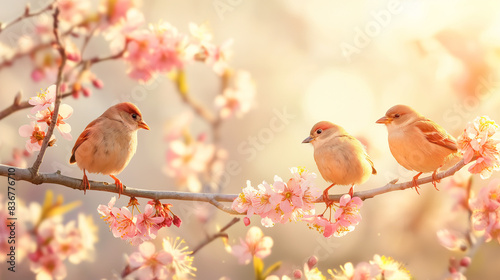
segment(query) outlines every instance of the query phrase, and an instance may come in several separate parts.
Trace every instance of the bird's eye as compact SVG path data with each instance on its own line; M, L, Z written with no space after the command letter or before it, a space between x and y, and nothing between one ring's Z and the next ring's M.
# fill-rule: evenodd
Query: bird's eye
M132 113L131 116L135 121L138 117L138 115L134 113Z
M321 134L323 130L321 129L317 129L316 132L317 134Z
M399 118L400 116L400 114L395 114L394 116L395 118Z

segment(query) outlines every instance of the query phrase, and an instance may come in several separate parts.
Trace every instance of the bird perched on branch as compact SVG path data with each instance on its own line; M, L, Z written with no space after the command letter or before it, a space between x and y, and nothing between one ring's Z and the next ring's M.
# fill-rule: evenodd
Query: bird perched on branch
M119 179L114 176L118 174L126 167L136 151L137 145L137 130L141 128L149 130L149 126L142 120L142 115L138 108L133 104L128 102L123 102L115 105L109 108L100 116L90 123L86 127L77 140L72 150L72 154L70 160L71 165L76 162L79 168L82 169L84 174L82 184L85 193L90 187L86 172L108 175L113 178L120 195L123 190L123 185Z
M447 169L457 162L461 158L457 152L457 143L455 138L439 125L423 116L410 107L405 105L396 105L389 109L384 116L376 121L376 123L385 124L388 131L388 140L390 149L393 156L400 165L407 169L419 172L412 180L418 194L418 188L417 179L422 173L433 172L433 185L437 190L436 183L440 181L436 178L437 171L441 168Z
M361 184L368 180L371 174L378 174L372 161L368 155L362 143L358 140L346 132L342 127L327 121L321 121L314 125L310 132L310 136L305 139L302 143L311 143L314 148L314 159L323 178L328 182L333 183L323 191L323 198L328 205L332 203L328 198L328 190L335 185L351 185L349 193L353 196L353 188L355 184Z

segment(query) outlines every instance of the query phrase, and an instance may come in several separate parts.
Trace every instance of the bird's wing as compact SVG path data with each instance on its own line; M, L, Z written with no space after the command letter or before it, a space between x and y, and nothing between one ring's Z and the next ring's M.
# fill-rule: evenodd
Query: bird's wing
M370 164L372 168L372 174L376 175L377 173L376 169L375 169L373 161L371 159L367 153L366 150L365 146L357 139L354 137L350 135L343 135L354 141L358 142L360 146L364 151L365 157L366 159Z
M372 174L375 175L377 174L377 170L375 169L374 164L370 157L366 154L366 158L367 160L370 164L372 168Z
M457 143L454 137L450 135L441 127L437 124L432 121L426 119L416 122L416 126L424 135L429 142L433 143L438 145L449 149L455 151L457 150Z
M84 130L80 135L75 143L74 147L73 147L71 156L70 161L71 165L72 164L76 162L75 153L78 147L82 144L88 139L90 135L92 130L91 128L96 124L97 120L97 119L87 125L87 126Z

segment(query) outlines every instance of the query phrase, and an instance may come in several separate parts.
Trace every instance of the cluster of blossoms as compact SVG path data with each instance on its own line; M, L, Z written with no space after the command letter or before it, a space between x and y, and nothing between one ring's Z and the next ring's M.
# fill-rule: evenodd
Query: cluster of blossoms
M150 279L188 279L188 276L194 276L195 267L192 267L192 263L194 259L191 251L187 251L188 247L183 245L184 241L177 238L174 241L169 238L163 240L163 248L157 252L153 243L149 242L144 242L138 246L138 251L133 253L127 257L127 266L122 276L132 277L135 279L145 280Z
M302 168L291 168L292 177L286 183L280 178L277 175L271 185L264 181L256 190L248 181L246 187L233 202L232 209L238 212L247 214L244 220L247 226L250 222L249 218L255 214L261 216L261 223L265 226L270 227L277 223L285 223L291 221L306 221L312 228L316 229L326 237L336 236L337 237L343 236L354 229L361 219L360 210L362 203L361 199L358 197L351 198L349 194L343 195L333 214L328 219L323 216L323 214L315 215L314 203L321 195L321 191L312 184L317 175ZM332 203L328 208L335 206Z
M48 219L43 221L38 227L36 231L36 242L37 244L36 251L28 256L30 260L30 267L33 272L37 274L37 279L53 279L51 278L61 279L66 277L66 268L63 262L67 258L72 264L78 264L82 261L89 261L93 259L94 251L94 244L97 240L96 233L97 229L94 225L90 216L87 217L81 213L78 217L78 226L75 221L71 221L65 225L61 224L61 219Z
M475 231L484 232L487 241L495 239L500 243L500 180L496 179L490 182L487 187L482 188L479 192L477 196L469 200L470 209L472 213L471 220Z
M483 179L489 178L493 171L500 170L500 139L498 138L499 126L487 116L477 117L473 122L469 122L462 135L457 139L459 148L464 157L464 163L469 163L476 157L476 161L469 167L469 172L475 174L479 173Z
M23 137L28 137L26 144L26 149L28 152L39 151L42 143L45 138L47 129L51 122L54 112L56 96L56 85L51 85L46 90L39 93L36 96L29 99L29 104L34 106L31 110L32 115L27 117L34 120L28 125L24 125L19 128L19 134ZM73 111L72 107L66 104L60 104L59 109L58 116L56 124L56 128L65 139L70 140L72 139L71 130L71 126L64 121L72 115ZM51 140L51 145L55 139L53 134Z
M244 240L240 238L240 244L229 247L227 245L226 250L238 258L240 264L248 264L255 257L262 259L265 258L271 254L271 249L273 245L273 240L270 236L265 236L260 228L254 226L249 229Z
M405 267L400 263L389 257L383 256L375 255L372 261L359 263L355 266L350 262L342 266L340 271L334 270L328 270L332 280L368 279L405 280L413 279Z
M158 230L164 227L169 227L173 224L179 228L181 224L181 219L170 211L171 204L163 204L159 201L149 201L144 208L143 213L140 213L138 206L139 204L136 198L131 198L127 207L118 208L114 206L117 197L112 197L107 205L99 205L97 210L101 217L109 226L110 230L116 238L120 238L129 242L135 246L149 240L155 239L157 235ZM133 215L134 208L136 208L139 214ZM127 208L132 206L132 212Z
M309 216L305 217L303 220L309 223L310 227L316 229L326 237L331 237L332 235L336 237L341 237L354 230L356 225L358 225L361 220L360 210L362 206L362 200L358 197L351 198L350 194L345 194L341 197L339 205L330 219L323 218L323 215Z
M305 216L314 214L314 203L321 195L321 191L312 184L317 175L302 168L291 168L292 177L285 183L280 177L275 176L273 184L269 184L265 181L258 185L258 189L254 188L248 180L246 186L232 204L232 209L240 213L246 213L244 220L246 225L250 224L249 218L255 214L261 216L261 222L264 226L269 227L274 226L275 223L283 223L300 220Z
M202 175L207 173L210 161L214 158L215 149L214 145L207 142L205 133L200 134L195 139L186 128L192 120L192 114L183 114L176 121L166 138L168 145L166 156L166 165L164 169L165 174L175 179L178 186L182 187L186 187L192 192L200 192L202 187L201 179Z
M181 33L173 26L166 22L161 22L156 25L150 25L148 29L137 29L125 35L126 41L126 51L124 55L124 59L129 65L129 76L134 79L144 82L149 81L155 73L167 73L173 70L183 69L186 63L197 60L209 64L218 75L223 75L228 68L227 60L230 54L231 39L220 46L216 46L212 41L212 35L208 32L208 28L205 25L199 26L191 22L189 26L191 37Z
M67 275L65 260L77 265L83 261L93 261L95 250L94 246L97 241L97 228L94 224L91 216L79 214L77 219L64 224L62 214L77 206L77 202L63 205L61 196L54 202L52 202L53 194L48 190L43 206L34 202L27 206L23 203L16 203L16 214L25 218L13 222L7 218L11 217L6 207L0 210L0 261L9 263L13 267L27 256L31 271L37 275L37 279L64 279ZM15 253L12 249L12 238L15 238ZM0 203L4 202L0 195Z
M407 269L400 263L389 257L375 255L371 261L359 263L355 266L350 262L340 267L340 270L328 270L331 280L379 279L406 280L413 279ZM241 245L235 245L225 248L231 253L238 258L240 264L249 264L251 260L257 258L261 259L270 255L273 244L272 238L264 235L258 227L251 227L248 231L245 240L240 239ZM279 277L275 275L265 276L266 280L316 279L321 280L327 279L316 266L318 259L312 255L304 265L304 270L295 269L292 273L292 278L286 275Z

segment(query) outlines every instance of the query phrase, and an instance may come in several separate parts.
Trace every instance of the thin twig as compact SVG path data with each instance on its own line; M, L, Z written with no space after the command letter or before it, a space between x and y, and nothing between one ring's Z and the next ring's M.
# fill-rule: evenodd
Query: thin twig
M21 102L15 100L20 96L19 93L15 96L13 104L1 111L0 112L0 120L17 111L28 108L32 107L34 105L29 104L29 101L27 100ZM63 93L61 98L65 98L73 94L70 90L70 92Z
M9 27L10 27L18 22L31 17L37 16L43 13L52 9L53 9L55 1L53 1L45 7L38 11L33 13L30 12L30 7L29 3L25 6L25 11L22 15L10 22L5 24L0 24L0 33Z
M29 170L34 174L38 174L39 169L46 151L47 147L56 125L59 114L59 109L62 97L61 88L62 79L63 72L67 57L65 50L60 40L59 31L59 8L56 8L53 16L54 20L53 27L53 31L57 45L57 47L61 57L61 63L59 67L57 76L56 85L56 97L53 114L50 125L48 129L45 137L42 143L40 151L33 165Z
M218 238L228 238L228 234L224 232L228 229L233 225L240 221L240 218L235 217L227 224L216 233L210 236L205 240L193 249L191 255L195 255L198 251L213 241Z

